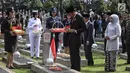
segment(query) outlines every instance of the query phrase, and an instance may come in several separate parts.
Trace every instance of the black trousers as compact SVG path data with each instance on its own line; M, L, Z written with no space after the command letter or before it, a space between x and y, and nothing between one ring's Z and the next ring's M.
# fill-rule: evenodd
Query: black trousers
M104 38L105 28L103 28L102 34L102 38Z
M80 71L80 54L79 50L81 45L81 42L80 35L74 34L70 34L69 39L69 44L70 54L71 64L71 68L75 70Z
M107 41L104 37L104 50L106 53L106 45Z
M92 44L88 44L90 45L84 45L85 56L88 61L88 64L94 64L92 53Z
M76 45L75 46L73 45L71 46L70 47L70 52L71 64L71 68L76 70L79 71L80 71L80 59L79 50L80 46Z
M125 35L123 35L121 36L122 46L122 53L125 53L126 51L126 46L125 39Z
M92 43L91 42L93 41L89 41L89 45L87 45L87 40L86 36L87 38L86 33L88 32L84 32L84 43L83 41L84 45L85 56L88 61L88 64L94 64L93 60L92 51Z
M130 43L127 43L127 63L129 63L130 65Z

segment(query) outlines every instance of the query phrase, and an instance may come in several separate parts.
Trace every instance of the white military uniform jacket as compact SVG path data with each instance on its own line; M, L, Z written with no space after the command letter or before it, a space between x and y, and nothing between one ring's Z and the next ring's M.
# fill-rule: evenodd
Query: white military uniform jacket
M41 20L38 18L34 19L36 18L31 18L29 21L28 26L29 34L36 34L34 33L40 34L40 33L42 29ZM37 25L37 27L33 27L36 25Z

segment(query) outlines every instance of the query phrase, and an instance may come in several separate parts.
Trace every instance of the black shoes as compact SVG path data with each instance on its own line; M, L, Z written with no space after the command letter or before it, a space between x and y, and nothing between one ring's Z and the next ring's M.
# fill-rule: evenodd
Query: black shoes
M36 57L36 59L41 59L38 57ZM33 59L34 59L34 57L30 57Z
M13 66L8 67L7 65L5 66L10 69L15 69L15 67Z
M123 64L127 65L125 64L130 64L130 62L127 62Z
M94 66L94 62L88 62L88 66Z
M104 70L107 72L115 72L117 70Z
M39 57L36 57L36 59L39 59Z

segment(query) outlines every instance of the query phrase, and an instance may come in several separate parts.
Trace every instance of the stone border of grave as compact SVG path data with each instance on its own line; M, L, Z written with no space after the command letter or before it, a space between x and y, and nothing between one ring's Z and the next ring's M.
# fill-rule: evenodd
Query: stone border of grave
M66 66L69 66L70 68L70 61L69 63L68 59L64 59L64 58L57 57L57 63L60 63ZM30 52L29 51L24 49L21 49L19 50L21 54L27 55L30 56ZM87 60L86 59L82 59L81 61L81 65L82 67L87 66ZM42 56L42 53L39 55Z
M31 65L31 69L33 72L40 73L56 73L54 72L53 72L44 67L39 65L39 64L34 63L34 64ZM59 72L61 73L81 73L77 71L69 68L61 64L57 63L56 62L57 65L63 68L67 69L67 72ZM69 71L70 72L68 72L68 71Z
M130 71L130 66L127 66L129 67L125 67L127 68L124 70L129 71Z
M92 49L93 52L103 54L101 55L105 55L104 51L96 49ZM123 59L127 60L127 55L125 54L121 54L119 55L121 59Z
M123 59L127 60L127 54L120 54L120 58Z
M104 39L99 38L95 38L95 41L102 42L104 42Z
M7 68L0 66L0 68L7 72L8 73L16 73L11 70ZM0 71L0 73L1 73L1 72Z
M104 51L103 51L96 49L92 49L92 52L98 53L102 55L105 55Z
M28 69L31 68L31 65L32 63L20 63L14 60L13 60L14 65L16 68L28 68ZM7 62L7 58L5 56L2 57L2 60L3 62ZM33 62L31 59L28 59L28 60L31 60ZM27 59L27 58L26 59Z
M30 51L28 50L23 49L19 49L19 51L20 53L25 55L30 56ZM40 53L40 56L42 56L42 53Z
M72 66L71 65L70 59L60 58L62 57L57 57L56 62L57 63L59 63L68 67ZM88 63L86 59L81 59L81 67L84 67L88 65L87 63Z
M0 56L1 58L4 54L8 53L2 48L0 48Z

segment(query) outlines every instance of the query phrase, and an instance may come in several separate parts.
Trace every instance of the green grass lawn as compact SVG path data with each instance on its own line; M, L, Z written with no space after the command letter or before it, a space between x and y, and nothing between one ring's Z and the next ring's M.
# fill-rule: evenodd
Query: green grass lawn
M16 73L34 73L29 69L12 69L12 71L14 71ZM6 65L6 64L2 62L2 58L0 56L0 65L3 67L7 66Z
M14 69L12 70L16 73L34 73L29 69Z
M96 44L104 44L104 42L96 42Z
M106 58L102 55L98 54L92 54L94 55L93 59L94 58L95 65L94 66L90 66L82 67L81 73L108 73L104 71L104 60L105 62L104 58ZM127 61L126 60L120 59L118 59L117 70L116 72L108 72L111 73L130 73L130 71L125 71L126 66L130 66L129 65L125 65L123 64ZM86 57L81 57L84 58Z

